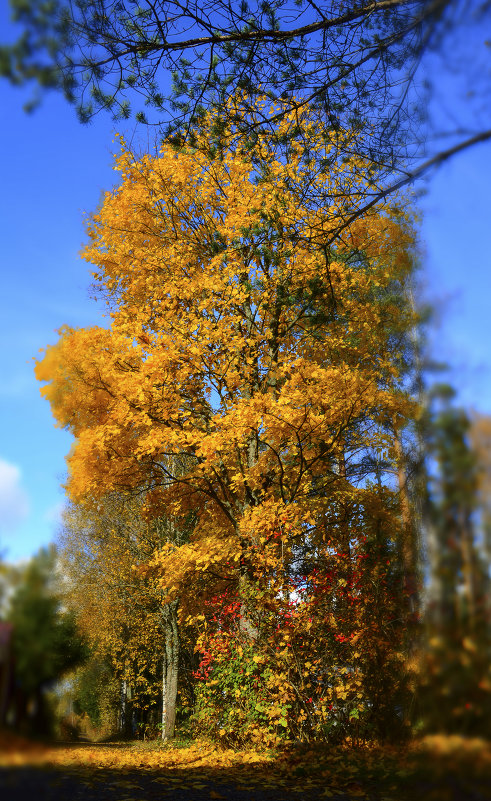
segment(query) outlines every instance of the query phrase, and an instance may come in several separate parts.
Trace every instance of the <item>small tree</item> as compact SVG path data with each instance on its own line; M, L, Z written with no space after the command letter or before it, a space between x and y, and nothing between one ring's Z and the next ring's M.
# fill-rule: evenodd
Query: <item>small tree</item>
M189 536L183 527L179 531L165 518L147 520L139 498L114 494L90 502L70 504L65 511L60 541L62 558L68 580L67 598L81 627L98 655L109 659L121 682L120 725L125 734L132 734L132 718L138 717L143 725L150 716L154 718L154 729L161 725L163 739L172 738L175 726L180 648L177 599L166 603L161 588L145 567L169 540L177 544Z

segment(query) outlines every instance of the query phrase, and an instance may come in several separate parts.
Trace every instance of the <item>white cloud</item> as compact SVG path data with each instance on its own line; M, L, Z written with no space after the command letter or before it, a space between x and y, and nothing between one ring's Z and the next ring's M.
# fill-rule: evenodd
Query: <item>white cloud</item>
M25 520L29 513L29 506L28 497L21 483L21 471L17 466L0 458L0 530L3 534L14 530Z

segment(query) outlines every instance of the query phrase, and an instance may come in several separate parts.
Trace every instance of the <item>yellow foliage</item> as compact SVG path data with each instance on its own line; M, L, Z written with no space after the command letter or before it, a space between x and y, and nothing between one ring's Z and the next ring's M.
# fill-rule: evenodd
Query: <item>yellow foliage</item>
M396 331L406 330L411 312L392 298L401 294L412 265L413 235L409 221L380 205L346 225L341 236L333 240L359 185L369 180L366 164L356 155L356 134L325 131L308 108L299 116L286 115L273 133L258 129L257 143L247 152L237 144L233 125L224 123L217 153L209 154L217 119L211 112L196 133L197 147L178 150L165 141L156 154L135 158L124 144L115 165L121 179L88 224L90 242L83 252L106 299L111 321L111 328L62 329L58 343L47 350L35 369L58 424L71 430L76 440L68 459L68 493L75 499L146 488L148 514L194 515L192 541L162 547L152 563L168 596L187 595L190 606L197 601L196 587L209 575L224 579L258 567L274 576L275 566L287 560L291 544L308 535L312 543L343 536L339 524L339 505L381 505L370 488L348 479L338 466L374 449L382 453L391 447L393 419L404 420L413 411L400 380ZM304 143L331 167L311 175L304 156ZM294 125L302 135L284 144L283 134ZM179 471L172 466L177 457L185 458Z

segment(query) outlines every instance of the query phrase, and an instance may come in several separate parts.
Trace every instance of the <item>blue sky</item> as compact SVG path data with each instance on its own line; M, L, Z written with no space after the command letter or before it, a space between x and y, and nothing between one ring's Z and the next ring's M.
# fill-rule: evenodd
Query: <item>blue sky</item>
M60 97L51 94L34 114L27 115L21 110L27 96L0 80L0 150L2 154L0 208L1 251L0 334L2 377L0 384L0 550L9 561L27 557L52 539L57 527L63 495L60 489L71 439L67 433L54 427L48 404L42 400L33 373L33 359L43 347L56 340L56 330L64 324L83 326L101 322L101 309L90 299L88 266L78 257L84 238L83 216L96 208L102 192L113 185L112 154L115 150L113 125L108 115L99 115L90 126L80 126L73 111ZM491 184L491 142L467 151L440 168L427 185L427 194L419 201L423 214L421 238L425 254L422 274L428 299L436 303L440 320L432 332L433 355L450 363L449 379L458 387L462 404L491 414L491 302L490 249L487 236L490 215L489 188ZM0 4L0 26L6 19L5 0ZM133 123L125 131L131 138Z

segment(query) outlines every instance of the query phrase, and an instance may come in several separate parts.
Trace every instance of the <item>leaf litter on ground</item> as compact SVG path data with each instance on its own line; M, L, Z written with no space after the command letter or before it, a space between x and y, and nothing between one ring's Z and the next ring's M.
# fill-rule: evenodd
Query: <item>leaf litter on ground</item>
M405 746L373 745L355 746L349 743L336 747L320 744L291 744L276 751L269 750L220 748L204 740L197 740L182 748L157 742L107 743L41 744L0 732L0 768L35 766L75 774L89 787L104 779L120 791L120 801L145 801L144 790L135 777L139 774L165 797L178 788L194 793L193 798L229 799L232 786L242 791L262 789L279 798L290 794L304 798L343 798L371 801L410 801L426 799L432 801L491 801L491 744L479 738L437 735L420 739Z

